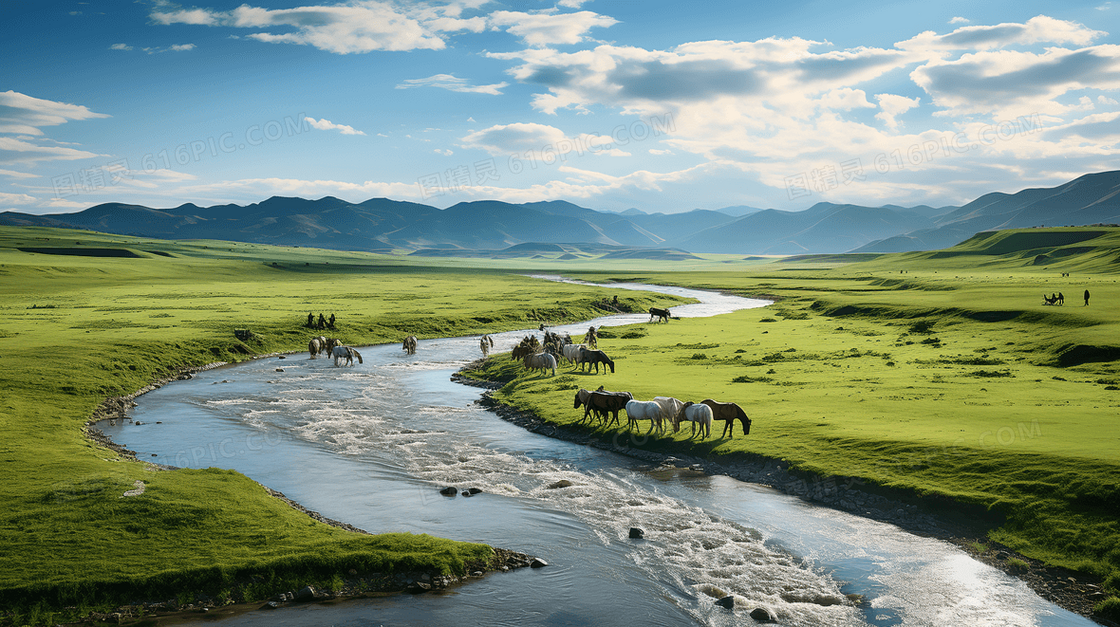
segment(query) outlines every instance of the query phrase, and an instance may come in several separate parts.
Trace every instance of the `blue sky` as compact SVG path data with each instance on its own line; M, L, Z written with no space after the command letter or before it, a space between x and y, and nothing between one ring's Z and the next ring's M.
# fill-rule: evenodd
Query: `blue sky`
M337 197L356 202L380 196L446 207L461 201L496 199L517 202L562 199L595 209L673 212L741 205L797 210L821 201L867 204L962 204L984 193L1056 185L1088 172L1120 168L1120 2L745 2L706 2L701 8L670 1L555 0L548 2L223 2L3 0L0 17L0 209L42 214L77 211L107 201L162 207L256 202L272 196Z

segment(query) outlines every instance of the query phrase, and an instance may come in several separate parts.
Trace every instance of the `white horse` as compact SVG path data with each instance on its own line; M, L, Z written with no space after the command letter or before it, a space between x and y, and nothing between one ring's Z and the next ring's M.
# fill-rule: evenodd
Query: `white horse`
M661 413L656 422L659 433L664 433L666 424L674 424L675 418L685 403L673 397L654 397L653 402L657 403L661 408ZM654 426L651 422L651 433Z
M636 427L639 420L650 420L651 424L650 431L652 431L654 422L660 423L660 418L662 414L662 409L660 405L653 401L645 401L631 400L626 403L625 409L628 417L628 423L627 430L629 431L632 425Z
M479 342L480 349L483 354L484 358L487 358L490 350L494 345L493 339L488 335L483 335L480 339L480 344Z
M555 357L547 352L528 355L524 358L524 364L527 369L551 369L555 377L557 364Z
M405 338L402 344L402 348L406 353L410 355L415 354L417 347L417 339L414 335L410 335Z
M682 420L687 420L692 422L692 437L695 437L696 431L696 425L700 423L702 439L710 436L713 417L713 413L710 407L701 403L690 402L684 403L674 420L674 433L679 432L679 425Z
M569 364L575 364L579 358L580 354L580 349L585 348L585 344L567 344L562 347L562 356L567 360Z
M333 348L331 355L334 359L335 367L340 366L340 359L346 359L348 366L352 366L355 356L358 360L359 364L363 363L362 357L358 351L351 347L347 346L337 346Z

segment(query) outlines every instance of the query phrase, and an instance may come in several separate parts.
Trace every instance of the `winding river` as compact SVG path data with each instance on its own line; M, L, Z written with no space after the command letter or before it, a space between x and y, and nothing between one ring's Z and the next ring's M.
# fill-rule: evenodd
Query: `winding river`
M1095 623L1041 599L1020 581L975 560L948 543L909 534L893 526L814 505L761 486L685 470L658 471L632 458L527 432L474 404L481 390L450 382L450 374L479 355L477 336L421 341L416 355L406 356L397 344L361 348L365 363L350 368L302 355L265 359L210 370L143 395L127 422L99 425L105 433L143 458L180 467L235 469L326 516L375 532L410 531L504 547L545 558L549 567L493 574L441 594L405 595L250 612L216 622L224 626L509 625L753 625L748 613L754 607L768 607L784 626L1091 626ZM679 288L612 284L609 289L644 289L698 298L701 304L673 307L674 316L708 316L768 304L760 301ZM576 336L592 326L647 322L647 315L625 315L560 327ZM484 492L470 498L441 496L437 490L446 485L481 488ZM509 350L528 330L495 335L496 351ZM713 604L724 593L738 597L733 612ZM645 540L628 539L632 525L646 530ZM860 594L868 601L858 606L847 602L846 594ZM546 487L565 478L575 485L558 490Z

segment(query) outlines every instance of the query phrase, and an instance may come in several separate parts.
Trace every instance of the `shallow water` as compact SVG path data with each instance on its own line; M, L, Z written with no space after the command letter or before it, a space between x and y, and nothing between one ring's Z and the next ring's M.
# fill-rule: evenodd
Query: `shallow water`
M730 625L753 622L746 614L756 606L771 608L785 625L1017 625L1060 626L1094 624L1042 600L1018 580L978 562L947 543L908 534L895 527L810 504L758 485L686 471L656 472L631 458L530 433L472 404L481 390L450 382L450 374L479 355L477 337L421 341L416 355L406 356L397 344L360 348L365 364L338 368L329 360L297 355L217 368L142 396L130 422L100 427L117 442L155 461L182 467L233 468L322 514L374 532L410 531L500 546L545 558L549 567L492 575L445 593L360 600L249 613L219 622L225 625ZM653 289L701 298L705 303L672 308L674 316L705 316L766 303L678 288ZM608 318L562 327L576 337L592 325L646 322L645 314ZM479 487L485 492L470 498L441 496L439 487ZM495 334L496 351L508 350L529 331ZM734 613L712 603L725 593L738 597ZM864 595L870 602L857 608L846 601L849 593ZM628 539L631 525L646 530L645 540ZM576 484L555 491L546 487L563 478Z

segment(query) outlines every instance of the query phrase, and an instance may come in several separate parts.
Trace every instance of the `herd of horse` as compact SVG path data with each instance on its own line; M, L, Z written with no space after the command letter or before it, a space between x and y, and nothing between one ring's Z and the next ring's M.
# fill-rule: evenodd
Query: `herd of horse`
M711 435L712 422L719 420L725 423L721 437L734 437L734 424L737 419L741 423L744 436L750 434L751 420L739 405L707 399L700 402L684 402L672 397L656 397L650 401L635 400L630 392L616 392L604 390L601 385L597 391L582 389L575 393L574 408L585 407L581 423L588 422L590 417L595 417L600 424L621 426L619 420L619 412L625 411L628 419L627 432L638 426L638 421L649 420L650 426L645 435L650 435L655 429L662 435L670 424L674 433L679 432L681 422L691 422L691 437L695 437L698 425L702 440Z
M695 437L698 427L702 439L710 438L713 421L722 421L726 424L720 437L734 437L734 422L739 420L744 435L750 435L751 420L739 405L708 399L698 402L684 402L672 397L656 397L649 401L636 400L630 392L611 392L601 386L595 391L581 389L575 394L574 408L585 407L581 423L588 422L593 416L601 424L620 426L619 413L625 411L627 418L627 432L638 426L639 421L650 420L649 435L656 429L662 435L671 424L674 433L679 433L681 422L691 422L691 437ZM545 336L543 344L533 335L527 336L512 349L512 358L521 360L527 370L551 371L554 377L561 360L590 373L592 365L598 375L600 364L614 374L615 362L596 346L598 334L594 326L584 336L584 343L574 344L569 334L562 335L549 331L542 325ZM337 339L320 336L310 340L308 347L311 360L324 353L339 366L344 359L351 366L355 358L362 364L362 356L352 347L344 345ZM656 318L667 323L671 316L669 309L650 308L650 323ZM402 341L402 349L409 355L416 354L417 338L410 334ZM482 335L478 343L485 358L495 343L489 335Z

